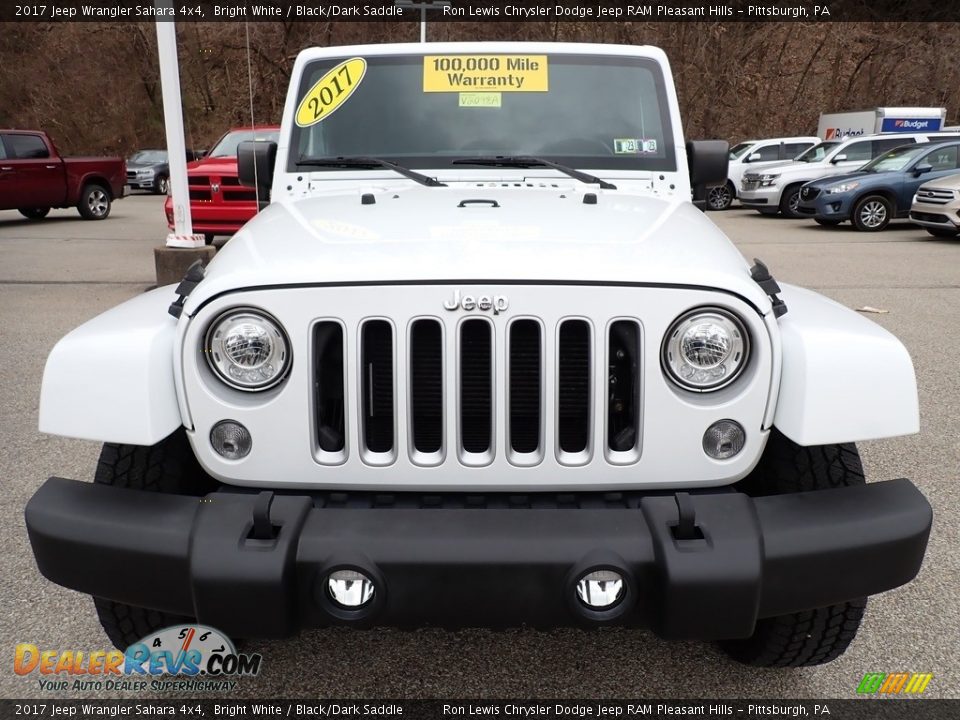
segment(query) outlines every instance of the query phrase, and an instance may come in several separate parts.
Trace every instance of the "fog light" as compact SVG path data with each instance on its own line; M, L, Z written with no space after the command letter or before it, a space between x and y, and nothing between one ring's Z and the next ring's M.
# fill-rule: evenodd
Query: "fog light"
M249 432L242 424L230 420L217 423L210 432L210 441L214 450L223 457L230 460L238 460L247 456L252 448L252 438Z
M588 573L580 578L577 584L576 590L579 600L587 606L594 609L606 609L613 606L622 599L625 588L624 579L618 572L611 570L599 570Z
M732 420L720 420L709 427L704 434L702 444L704 452L712 458L720 460L731 458L741 451L745 443L745 433L742 427L736 422Z
M350 609L356 609L364 606L374 597L375 587L373 581L361 572L353 570L337 570L329 574L327 581L327 588L331 598L339 606Z

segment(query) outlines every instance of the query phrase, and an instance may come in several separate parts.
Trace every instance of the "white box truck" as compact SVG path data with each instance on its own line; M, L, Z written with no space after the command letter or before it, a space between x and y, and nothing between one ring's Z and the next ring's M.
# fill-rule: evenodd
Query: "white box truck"
M934 132L942 129L946 115L945 107L879 107L865 110L821 114L816 135L825 140L839 140L847 137L879 133L910 132Z

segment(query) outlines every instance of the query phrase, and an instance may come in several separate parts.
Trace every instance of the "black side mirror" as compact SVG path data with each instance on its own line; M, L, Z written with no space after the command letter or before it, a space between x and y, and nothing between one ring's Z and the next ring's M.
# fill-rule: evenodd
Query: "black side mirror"
M693 191L693 198L694 205L702 210L706 208L707 189L712 186L722 185L728 181L729 145L726 141L718 140L687 141L686 147L691 186Z
M262 206L268 203L274 173L277 151L277 143L266 141L245 141L238 144L238 172L239 180L242 185L256 189Z
M913 172L915 176L919 176L931 172L934 168L928 163L921 163L914 167Z

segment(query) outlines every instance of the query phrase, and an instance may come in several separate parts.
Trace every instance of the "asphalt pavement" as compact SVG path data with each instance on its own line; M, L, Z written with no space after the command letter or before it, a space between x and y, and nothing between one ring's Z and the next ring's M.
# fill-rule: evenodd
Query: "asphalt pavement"
M864 672L933 672L926 696L960 698L960 501L960 373L953 343L960 340L960 240L935 239L904 221L879 234L859 234L848 227L822 228L808 221L789 221L737 209L709 216L729 234L747 258L760 257L780 280L813 288L854 309L868 306L888 312L868 316L897 335L908 347L916 367L921 407L921 433L915 436L862 443L860 449L869 479L912 478L935 507L934 529L921 575L907 586L873 598L856 642L841 659L816 669L760 670L735 665L709 643L661 641L647 631L612 629L601 631L362 631L335 629L305 632L293 640L249 643L245 650L265 655L260 676L240 681L233 697L390 698L562 698L717 697L852 698ZM46 221L31 223L14 212L0 212L0 473L5 491L0 507L0 658L0 697L145 697L134 693L41 691L36 673L22 678L13 672L14 646L24 641L59 651L108 649L89 598L51 584L37 573L21 514L29 497L48 476L92 478L99 447L94 443L41 435L37 430L37 407L44 360L57 340L76 325L154 285L153 247L161 244L166 232L160 197L136 195L115 204L112 216L103 222L82 221L74 210L53 211Z

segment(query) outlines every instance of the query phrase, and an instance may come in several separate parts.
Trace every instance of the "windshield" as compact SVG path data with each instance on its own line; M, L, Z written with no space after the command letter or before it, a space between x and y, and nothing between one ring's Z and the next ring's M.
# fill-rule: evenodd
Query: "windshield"
M832 149L839 145L839 142L823 142L809 149L794 159L797 162L815 162L822 161Z
M275 130L270 131L260 130L254 131L248 130L246 131L237 131L229 132L220 139L208 155L211 157L236 157L239 143L246 141L265 141L278 142L279 135L279 131Z
M148 164L158 164L167 162L167 152L164 150L144 150L134 153L127 161L131 163Z
M862 167L861 171L874 172L899 171L904 169L916 158L929 148L913 145L895 148L879 156Z
M510 54L506 55L416 55L320 60L307 65L301 80L287 171L296 172L301 158L372 156L412 168L450 167L457 158L498 156L536 156L573 167L661 171L677 170L665 86L659 64L649 59L611 56Z
M730 160L734 160L744 155L755 143L751 142L745 142L737 145L730 149L729 154Z

